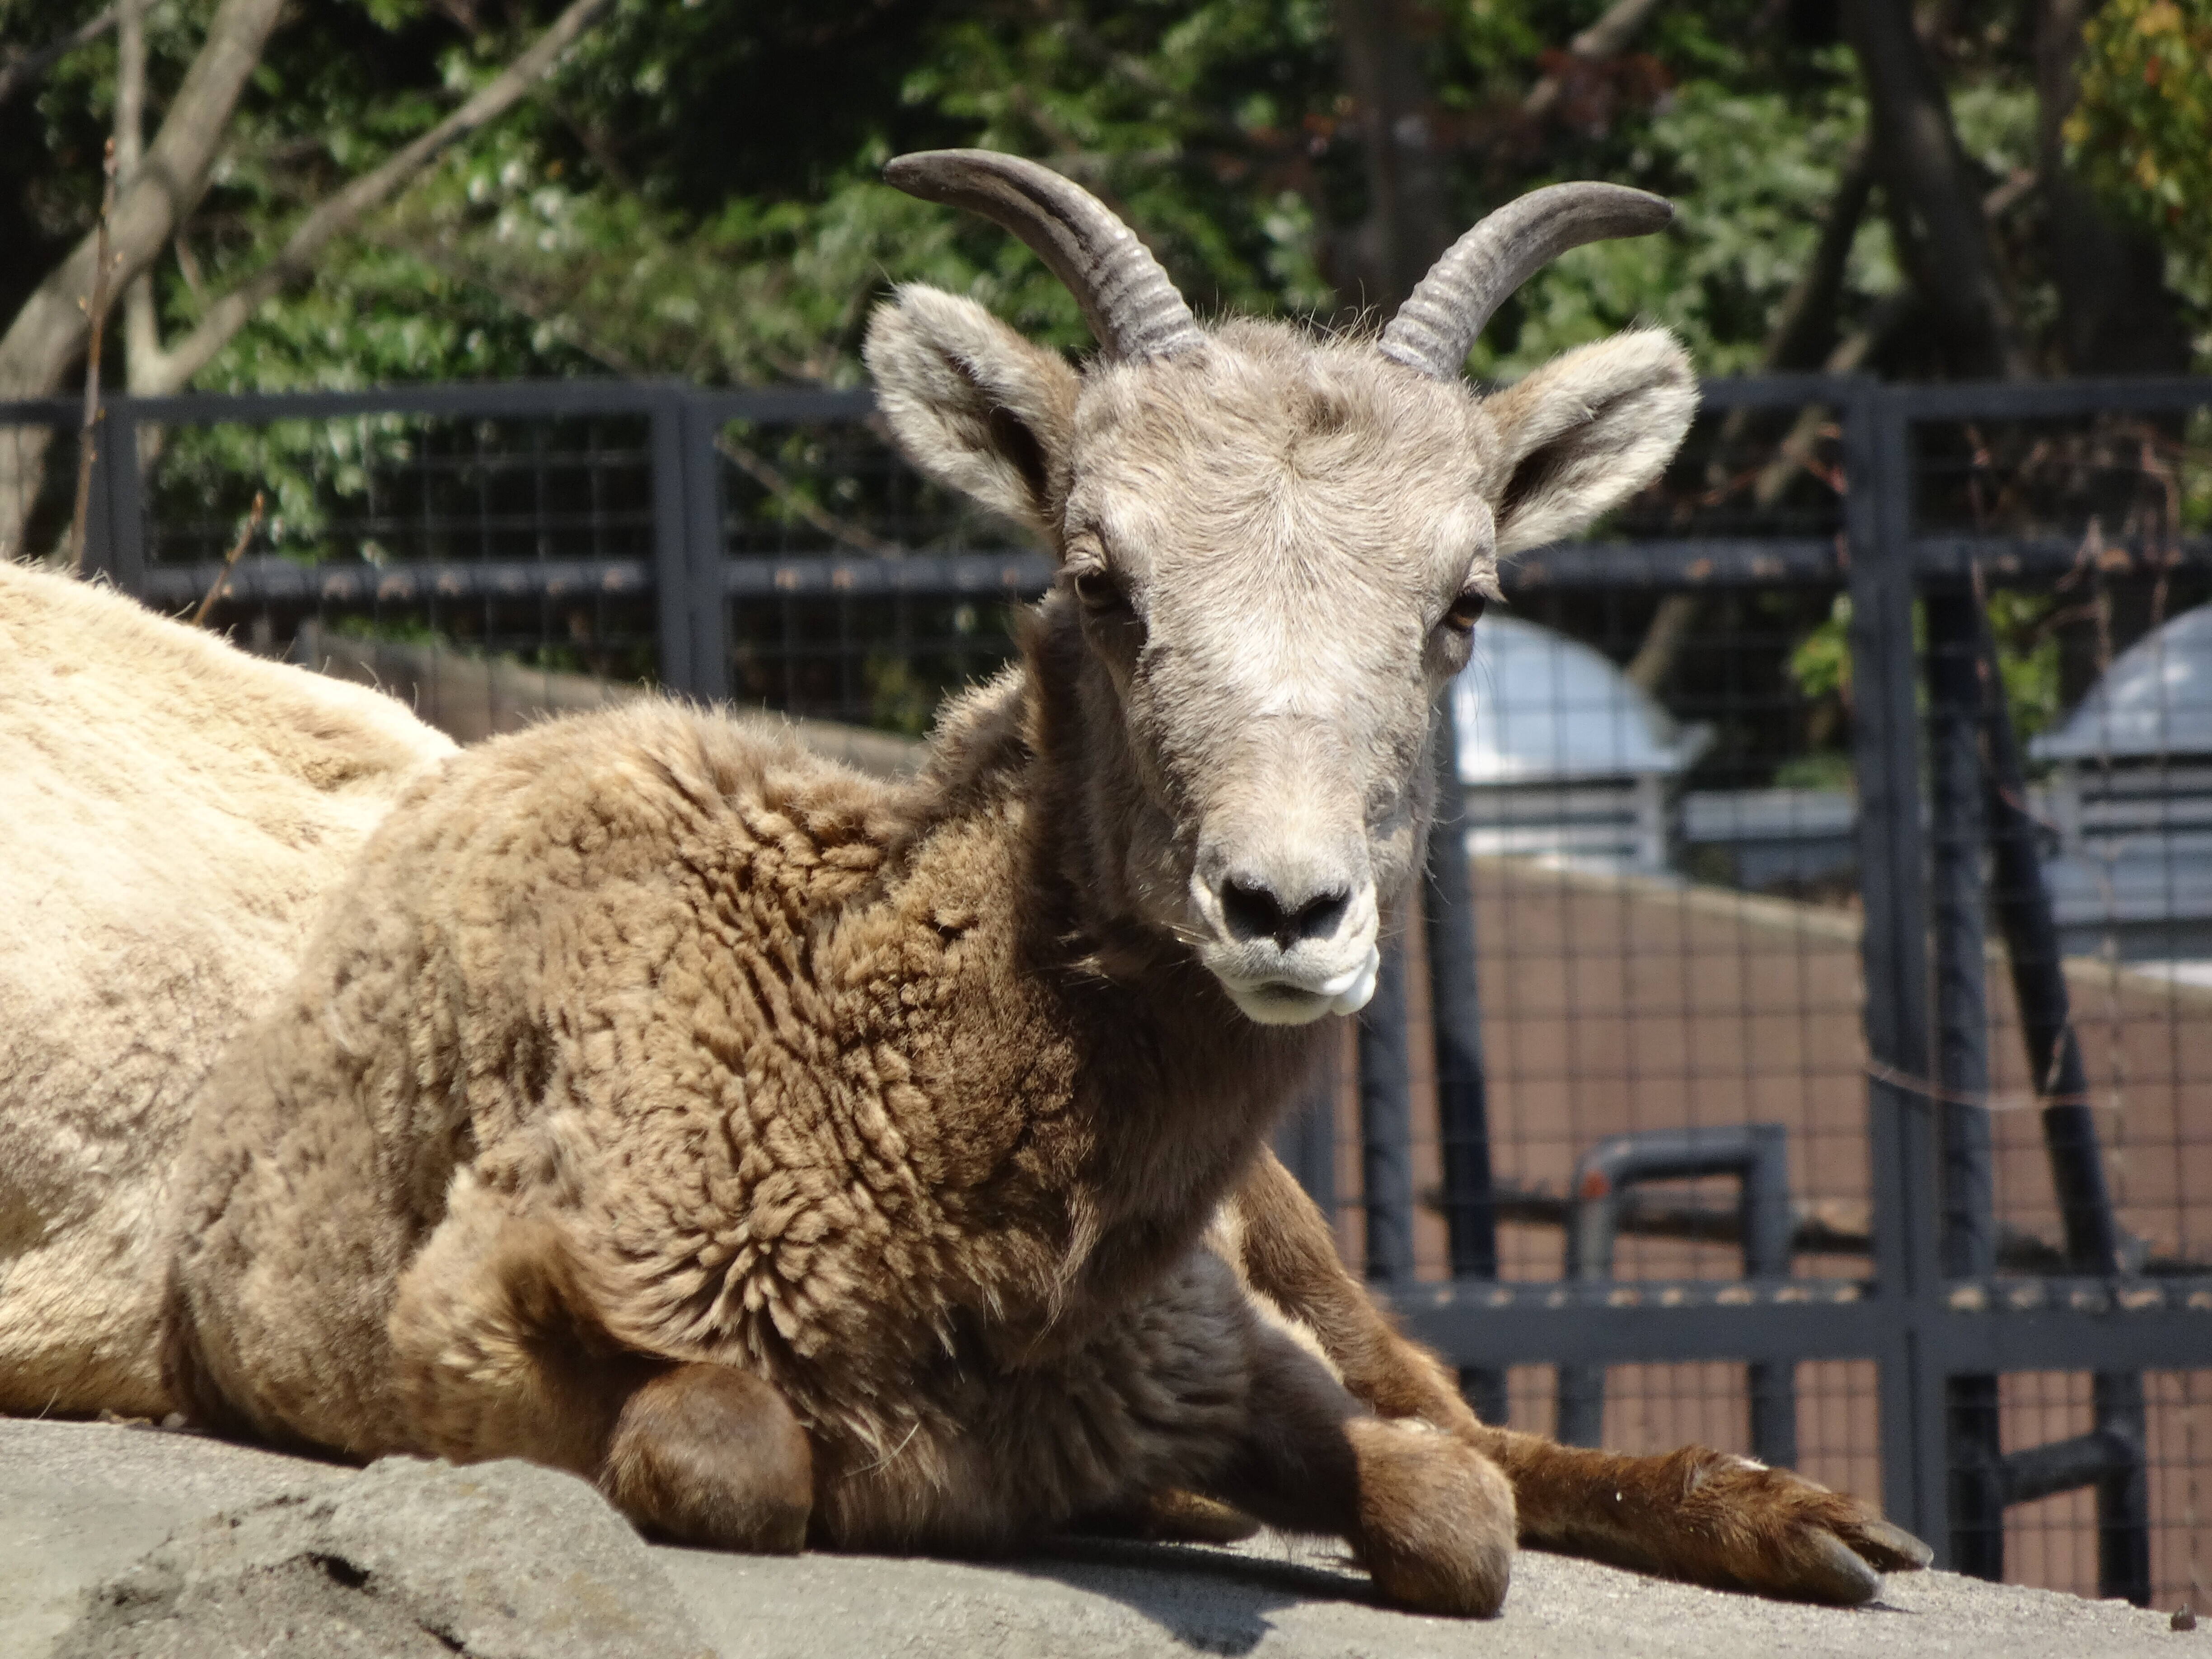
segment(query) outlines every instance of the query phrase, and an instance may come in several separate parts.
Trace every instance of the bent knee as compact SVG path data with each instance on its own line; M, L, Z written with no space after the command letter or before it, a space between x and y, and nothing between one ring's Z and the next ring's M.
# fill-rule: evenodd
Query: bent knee
M812 1452L805 1431L775 1387L748 1373L720 1365L682 1364L644 1382L625 1401L611 1437L599 1483L610 1498L642 1528L684 1542L759 1553L794 1553L804 1546L813 1501Z

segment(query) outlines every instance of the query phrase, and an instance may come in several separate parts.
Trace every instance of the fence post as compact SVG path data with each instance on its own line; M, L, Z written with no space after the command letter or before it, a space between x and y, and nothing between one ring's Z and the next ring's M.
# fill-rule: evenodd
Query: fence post
M1411 1152L1409 1043L1406 994L1407 943L1403 933L1383 940L1375 994L1358 1019L1358 1072L1367 1279L1386 1285L1410 1284L1414 1270L1413 1230L1413 1187Z
M1445 1215L1452 1277L1493 1279L1498 1273L1498 1249L1472 887L1466 838L1464 794L1459 776L1456 732L1448 695L1437 746L1437 799L1422 890L1430 974Z
M1923 599L1930 750L1932 892L1938 1081L1948 1095L1937 1109L1942 1126L1942 1267L1953 1278L1986 1278L1996 1267L1991 1141L1984 1098L1990 1087L1982 799L1980 599L1968 585L1949 581L1929 588ZM1945 1388L1951 1565L1956 1571L2000 1582L2004 1570L2004 1466L1999 1436L1998 1378L1990 1373L1951 1376Z
M2039 830L2028 810L2023 766L1986 615L1977 606L1970 616L1980 734L1986 749L1984 799L1991 829L1995 905L2005 944L2032 1078L2045 1103L2041 1116L2055 1194L2059 1200L2069 1267L2077 1273L2106 1275L2127 1272L2127 1241L2118 1222L2087 1095L2086 1068L2070 1020L2070 1003L2051 905L2040 861ZM2100 1595L2148 1606L2152 1590L2147 1466L2147 1407L2141 1374L2100 1371L2093 1374L2094 1421L2109 1458L2097 1481Z
M1497 1231L1481 1023L1474 906L1466 833L1465 794L1459 771L1455 704L1448 685L1436 742L1436 799L1422 890L1429 965L1444 1212L1450 1275L1455 1279L1494 1279L1498 1273ZM1461 1388L1484 1421L1504 1422L1507 1409L1504 1372L1494 1367L1468 1367L1460 1370Z
M732 695L729 641L729 600L725 577L720 461L714 446L720 423L702 398L687 392L681 398L684 456L684 544L690 594L691 690L694 696L716 702L726 702Z
M696 693L690 613L693 604L688 551L690 492L686 489L684 428L685 401L672 390L653 399L650 410L650 444L652 459L655 586L660 682L664 689L684 695Z
M1905 406L1892 392L1867 384L1847 404L1845 528L1849 561L1855 768L1859 792L1857 836L1864 917L1862 945L1867 1050L1875 1070L1869 1077L1869 1156L1877 1293L1895 1313L1895 1334L1880 1362L1880 1407L1885 1507L1891 1516L1926 1540L1948 1565L1942 1376L1922 1340L1919 1302L1937 1294L1936 1141L1925 1080L1929 1075L1925 886L1918 780L1909 428Z
M85 574L105 574L118 589L142 598L145 584L144 530L137 425L131 401L127 398L102 398L100 421L94 430L95 459L87 514Z

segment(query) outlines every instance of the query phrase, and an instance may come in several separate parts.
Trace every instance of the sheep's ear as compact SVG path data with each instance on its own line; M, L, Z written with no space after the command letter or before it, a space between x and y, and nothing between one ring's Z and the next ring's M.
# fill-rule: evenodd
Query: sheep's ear
M1078 375L1055 354L1024 339L972 301L923 286L906 286L873 314L863 351L884 411L903 451L922 471L1000 514L1041 530L1047 530L1056 480L1063 481L1079 386Z
M1496 513L1500 556L1551 543L1577 532L1658 474L1675 453L1695 412L1698 394L1688 356L1670 334L1660 329L1626 332L1565 354L1485 403L1502 445L1488 490Z

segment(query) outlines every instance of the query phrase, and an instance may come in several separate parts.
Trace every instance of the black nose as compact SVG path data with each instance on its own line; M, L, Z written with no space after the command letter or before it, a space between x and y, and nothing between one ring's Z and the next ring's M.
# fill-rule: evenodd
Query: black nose
M1326 937L1335 931L1351 900L1348 891L1328 891L1288 905L1266 885L1231 878L1220 889L1224 917L1231 935L1241 943L1269 938L1280 948L1288 950L1302 940Z

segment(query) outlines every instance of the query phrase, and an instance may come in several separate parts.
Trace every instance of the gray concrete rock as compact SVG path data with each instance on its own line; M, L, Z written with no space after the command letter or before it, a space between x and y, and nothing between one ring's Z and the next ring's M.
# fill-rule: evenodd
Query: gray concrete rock
M185 1525L126 1571L98 1586L54 1650L55 1659L195 1659L198 1655L313 1655L478 1659L710 1659L710 1651L637 1534L586 1483L571 1475L513 1461L457 1468L429 1461L390 1458L346 1481L289 1492Z
M197 1437L129 1427L0 1419L0 1654L6 1659L40 1659L76 1619L91 1587L123 1571L186 1522L289 1492L318 1490L353 1478L349 1468Z
M361 1473L193 1437L107 1426L0 1421L0 1655L9 1659L319 1656L492 1655L716 1653L726 1659L1188 1659L1195 1652L1290 1659L1585 1658L1614 1653L1683 1659L1765 1659L1765 1656L1999 1656L2001 1659L2104 1659L2104 1656L2185 1654L2211 1637L2170 1632L2166 1614L1933 1573L1893 1576L1874 1607L1850 1611L1782 1605L1688 1588L1553 1556L1523 1554L1503 1618L1479 1624L1412 1617L1374 1606L1366 1580L1326 1548L1265 1538L1236 1552L1105 1543L1059 1546L1017 1562L973 1563L827 1556L762 1559L643 1546L581 1481L515 1464L451 1468L394 1460Z

